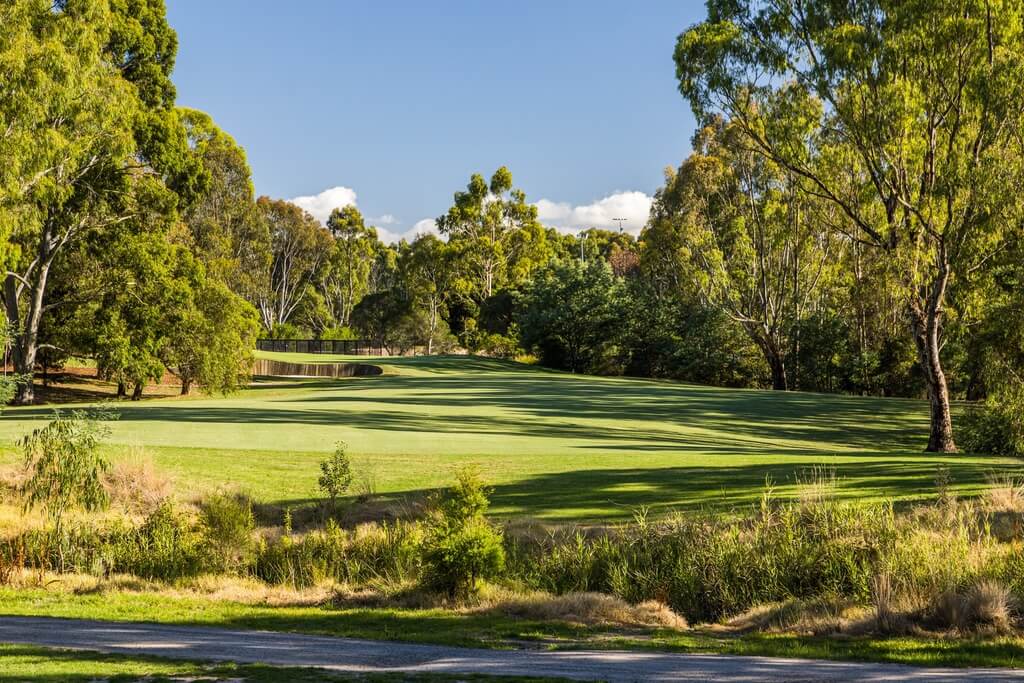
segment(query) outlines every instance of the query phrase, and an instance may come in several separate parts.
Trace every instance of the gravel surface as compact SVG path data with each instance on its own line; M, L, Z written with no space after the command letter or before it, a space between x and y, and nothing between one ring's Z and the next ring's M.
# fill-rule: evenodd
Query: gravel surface
M238 631L215 628L26 617L0 617L0 642L205 661L226 661L320 668L352 672L397 672L559 677L567 679L613 681L725 681L737 683L768 681L929 681L1024 681L1024 671L993 669L928 669L889 664L839 662L774 658L617 651L516 651L486 650L257 631Z

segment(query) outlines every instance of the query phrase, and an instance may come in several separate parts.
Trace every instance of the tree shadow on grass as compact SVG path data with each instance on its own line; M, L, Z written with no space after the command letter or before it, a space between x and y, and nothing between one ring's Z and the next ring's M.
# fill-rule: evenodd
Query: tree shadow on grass
M750 511L769 489L776 500L793 500L807 494L809 487L825 485L836 498L853 502L893 501L899 508L935 498L939 492L936 482L939 465L951 463L922 457L912 460L876 454L877 459L866 461L775 462L741 466L584 469L537 475L492 486L492 515L497 518L528 517L555 523L625 522L644 509L656 517L670 513L702 511L725 514ZM421 489L377 495L371 503L351 502L340 520L344 527L364 522L415 517L422 513L424 501L438 489ZM963 497L977 495L999 473L1021 474L1021 466L1010 461L999 471L990 463L952 461L950 490ZM278 525L283 508L298 509L315 503L311 498L270 501L264 521ZM486 463L481 463L483 476L487 479Z
M626 519L644 507L656 515L679 511L706 509L723 512L756 505L769 487L778 498L794 498L824 473L837 498L856 501L881 500L912 501L935 497L937 492L936 479L939 463L925 458L910 461L879 456L877 460L853 462L830 462L824 459L820 465L774 463L759 465L709 467L689 466L665 468L597 469L545 474L493 487L492 505L500 514L532 516L553 521L597 519ZM995 472L991 464L964 463L951 467L952 487L970 495L985 486ZM1012 471L1019 472L1019 466L1013 464Z
M867 399L830 395L717 389L702 386L538 373L508 372L476 376L444 375L383 377L367 381L300 381L287 386L303 390L281 395L250 393L245 401L152 403L120 406L120 420L181 423L337 425L366 430L552 438L578 441L570 447L652 451L702 451L722 453L818 453L861 448L870 451L919 450L927 433L927 417L920 402L892 399ZM45 408L9 410L9 419L41 419L49 415Z

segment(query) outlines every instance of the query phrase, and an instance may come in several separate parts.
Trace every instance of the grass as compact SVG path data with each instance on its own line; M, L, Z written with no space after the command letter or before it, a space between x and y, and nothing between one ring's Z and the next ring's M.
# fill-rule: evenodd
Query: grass
M480 681L543 680L539 679L503 678L474 675L451 676L447 675L373 674L350 675L319 669L236 664L208 664L136 655L130 656L9 644L0 644L0 658L3 662L3 679L28 683L124 683L142 681L149 683L180 682L186 680L200 680L205 682L228 681L235 683L325 683L358 681L364 683L396 683L400 681L431 683L462 681Z
M371 473L381 494L414 494L448 484L455 466L477 462L494 487L494 513L505 516L527 515L550 520L622 519L643 505L657 512L672 508L743 505L754 502L769 479L781 496L793 493L803 472L824 464L839 477L838 495L862 499L919 499L933 495L936 468L949 465L957 492L969 495L983 489L990 474L1017 470L1017 462L1000 458L922 454L927 432L926 406L920 401L717 388L633 379L575 376L513 363L464 356L374 359L386 372L381 377L342 379L263 379L233 396L171 398L119 404L120 419L111 425L114 456L130 447L144 449L181 489L197 491L235 484L266 503L298 504L316 495L317 462L340 441L347 443L358 472ZM51 416L51 407L7 408L0 419L0 459L16 459L15 440ZM263 355L302 362L335 362L346 358L296 354Z
M631 630L619 632L557 623L448 612L442 610L336 609L317 607L264 607L191 598L173 598L158 594L130 593L77 594L52 591L0 589L0 614L202 625L238 629L250 628L277 631L493 648L511 647L528 642L553 649L600 648L651 650L687 653L710 653L899 663L919 666L984 667L1022 667L1024 639L1013 637L996 638L842 637L833 638L767 634L724 635L714 631Z

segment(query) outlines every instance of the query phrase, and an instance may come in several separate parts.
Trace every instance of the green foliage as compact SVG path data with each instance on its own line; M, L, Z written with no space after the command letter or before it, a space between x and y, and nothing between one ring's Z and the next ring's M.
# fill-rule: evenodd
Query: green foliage
M371 294L363 298L356 306L352 313L352 321L355 328L368 338L379 344L390 352L405 350L412 347L419 339L423 324L422 312L413 307L412 301L403 290L393 288Z
M326 227L334 237L333 249L329 259L319 273L321 288L333 321L338 325L347 326L351 323L352 312L358 302L370 292L372 267L375 255L381 246L374 228L365 226L361 212L352 204L333 210Z
M955 451L945 363L946 330L958 317L972 314L968 304L993 268L993 257L1020 241L1024 210L1017 191L1023 173L1021 141L1014 133L1024 122L1024 10L1019 3L961 2L921 2L811 3L796 10L790 2L751 0L709 0L707 20L680 34L674 54L680 89L701 121L728 121L760 162L778 167L805 187L800 192L814 199L828 232L852 243L853 260L847 267L858 281L873 259L887 277L871 298L876 301L890 293L907 315L921 371L932 406L929 451ZM854 301L861 323L868 307Z
M436 223L441 233L449 238L453 256L459 264L459 271L466 284L463 288L479 303L489 297L511 280L523 281L534 268L548 260L550 254L547 249L545 231L537 220L537 207L527 203L525 192L513 188L512 173L505 167L501 167L493 174L489 185L481 174L473 174L465 191L455 192L453 205Z
M618 324L608 329L617 339L621 364L626 375L671 379L728 387L762 387L768 382L762 354L746 333L723 311L683 297L681 293L660 293L642 278L629 281L624 314Z
M328 499L332 509L337 509L337 499L348 491L353 479L350 460L344 443L339 442L329 458L320 462L320 475L318 479L318 484L322 492Z
M960 419L960 441L963 448L969 452L1018 457L1024 456L1024 390L1008 390L992 396L982 403L968 408Z
M168 581L199 575L212 569L222 569L224 566L211 566L209 562L211 554L204 545L204 536L170 500L165 500L149 515L139 527L113 534L107 542L109 557L109 571L132 574L148 579Z
M178 250L176 262L177 276L164 290L171 302L166 308L160 325L164 331L160 354L161 362L176 374L182 382L182 394L188 394L193 384L198 383L207 393L227 393L241 388L250 377L253 364L253 351L259 327L258 314L249 303L229 290L227 286L206 275L203 268L185 250Z
M220 492L205 498L201 506L200 519L202 534L213 565L224 571L236 571L245 566L251 559L254 548L253 533L255 529L255 521L250 500L242 495Z
M493 528L483 515L489 506L488 491L475 468L466 467L457 472L455 485L433 501L433 508L427 521L423 545L423 561L426 568L426 582L431 588L444 592L453 597L464 597L476 591L479 579L497 576L504 568L505 558L501 533Z
M326 578L352 585L364 585L378 583L401 585L417 579L420 573L420 554L423 534L419 525L405 522L385 523L379 526L366 526L351 532L340 529L332 520L328 520L326 528L310 532L298 539L288 532L276 539L261 541L254 564L253 572L258 578L272 584L284 584L299 587L311 586Z
M600 367L614 340L613 331L622 313L623 289L620 279L614 277L607 263L594 261L585 266L574 261L552 264L539 271L530 284L522 300L518 324L523 347L538 354L543 364L576 372L588 372Z
M66 513L77 509L92 511L105 507L109 503L108 495L103 485L102 476L109 468L108 461L99 453L99 447L108 430L102 422L104 415L92 415L81 412L75 412L67 416L57 413L52 421L44 427L35 430L21 441L27 477L22 486L22 495L26 509L43 508L58 538L62 543Z

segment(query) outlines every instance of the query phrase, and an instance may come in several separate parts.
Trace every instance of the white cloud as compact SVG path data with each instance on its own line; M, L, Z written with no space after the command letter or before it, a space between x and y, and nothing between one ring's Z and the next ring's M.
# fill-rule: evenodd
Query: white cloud
M324 225L334 209L350 205L355 206L357 202L357 194L353 189L342 186L337 186L325 190L317 195L296 197L289 201L305 210Z
M377 225L391 225L399 223L396 217L391 214L385 214L379 217L366 219L370 224Z
M436 236L440 236L440 232L434 219L423 219L414 224L414 225L410 232L413 237L428 234L432 234Z
M639 191L616 192L616 193L586 205L574 206L565 202L556 202L546 199L539 200L536 204L540 221L565 232L574 232L584 228L618 229L620 223L612 219L619 218L625 219L623 226L624 231L637 235L647 222L653 198Z
M377 230L378 236L381 241L387 244L396 244L402 240L411 242L421 235L428 234L432 234L436 236L440 236L435 220L431 219L424 219L417 222L409 229L403 232L399 232L383 228L378 225Z

